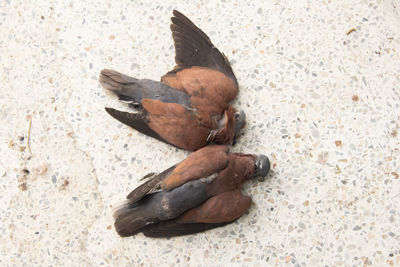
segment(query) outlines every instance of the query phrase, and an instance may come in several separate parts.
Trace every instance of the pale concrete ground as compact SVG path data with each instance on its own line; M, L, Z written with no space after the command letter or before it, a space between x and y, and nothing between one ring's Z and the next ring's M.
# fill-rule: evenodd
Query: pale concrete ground
M0 193L0 265L48 265L85 266L141 264L158 266L172 265L215 266L223 264L270 266L323 266L400 265L400 198L399 159L400 20L399 1L278 1L201 1L196 4L186 1L113 1L4 1L0 1L0 124ZM174 49L169 27L170 16L174 7L184 13L208 34L216 46L228 56L240 84L240 93L235 106L244 110L249 118L246 131L232 151L267 153L274 165L266 182L249 182L244 191L253 197L254 204L250 211L234 224L193 236L165 239L149 239L140 234L132 238L121 239L113 229L112 207L139 183L138 178L151 171L160 171L184 158L187 153L144 136L120 124L105 113L104 105L125 109L123 104L106 96L97 81L101 68L112 68L136 77L156 79L173 67ZM27 144L30 118L32 122L30 136L31 156Z

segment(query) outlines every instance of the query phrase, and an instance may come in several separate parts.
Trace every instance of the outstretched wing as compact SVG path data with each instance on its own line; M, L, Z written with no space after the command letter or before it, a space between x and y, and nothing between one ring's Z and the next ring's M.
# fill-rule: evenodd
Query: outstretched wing
M237 84L237 80L227 59L212 43L208 36L185 16L175 9L173 12L174 17L170 18L172 22L171 27L172 35L174 40L175 48L175 59L177 66L163 77L163 79L183 69L195 66L204 67L217 70L223 73Z

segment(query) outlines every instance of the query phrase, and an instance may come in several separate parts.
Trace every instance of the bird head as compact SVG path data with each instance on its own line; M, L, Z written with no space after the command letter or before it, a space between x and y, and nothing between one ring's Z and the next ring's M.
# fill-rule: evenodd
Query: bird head
M258 178L259 181L263 181L264 179L267 175L270 169L270 163L269 158L262 154L257 156L256 157L254 163L254 172L251 176L251 178Z

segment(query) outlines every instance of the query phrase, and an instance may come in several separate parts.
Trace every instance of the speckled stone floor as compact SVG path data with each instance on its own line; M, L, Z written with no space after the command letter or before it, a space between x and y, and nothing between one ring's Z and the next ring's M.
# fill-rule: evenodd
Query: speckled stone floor
M264 266L323 266L400 265L400 181L399 177L400 87L400 2L395 0L367 1L252 1L248 3L241 1L150 1L22 1L2 0L0 4L0 246L0 265L127 266L169 265L218 266L225 264ZM244 191L253 197L254 204L247 214L231 225L192 236L167 239L149 239L140 234L132 238L121 239L113 229L112 208L132 189L139 184L138 178L151 171L160 171L184 158L187 153L139 134L105 114L104 106L126 108L123 104L105 95L97 82L100 69L111 68L136 77L157 79L173 66L174 51L168 21L174 7L184 13L209 35L213 42L230 60L240 85L240 93L235 104L247 113L248 121L245 133L232 150L267 154L274 165L266 182L253 181L247 184Z

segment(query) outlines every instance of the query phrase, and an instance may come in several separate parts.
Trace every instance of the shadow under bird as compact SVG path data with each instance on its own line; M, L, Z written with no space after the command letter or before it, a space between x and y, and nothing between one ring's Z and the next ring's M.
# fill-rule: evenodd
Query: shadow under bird
M252 202L250 197L243 195L241 191L242 185L248 179L259 177L264 177L269 173L270 163L266 155L257 155L238 153L228 153L228 146L218 145L210 145L193 153L181 162L156 175L145 177L147 181L132 191L127 197L127 201L114 212L115 228L119 235L123 237L131 236L143 231L144 236L155 237L170 237L197 233L228 224L239 218L243 213L249 209Z
M237 97L238 89L237 80L227 59L212 43L207 35L182 14L174 9L173 13L171 29L175 47L175 58L176 66L162 77L160 82L147 79L137 79L109 69L102 69L99 80L101 85L106 89L117 95L120 100L128 103L138 112L130 113L109 108L105 109L112 117L142 133L177 147L193 151L212 143L221 144L234 144L236 137L245 124L245 113L236 111L229 103Z

